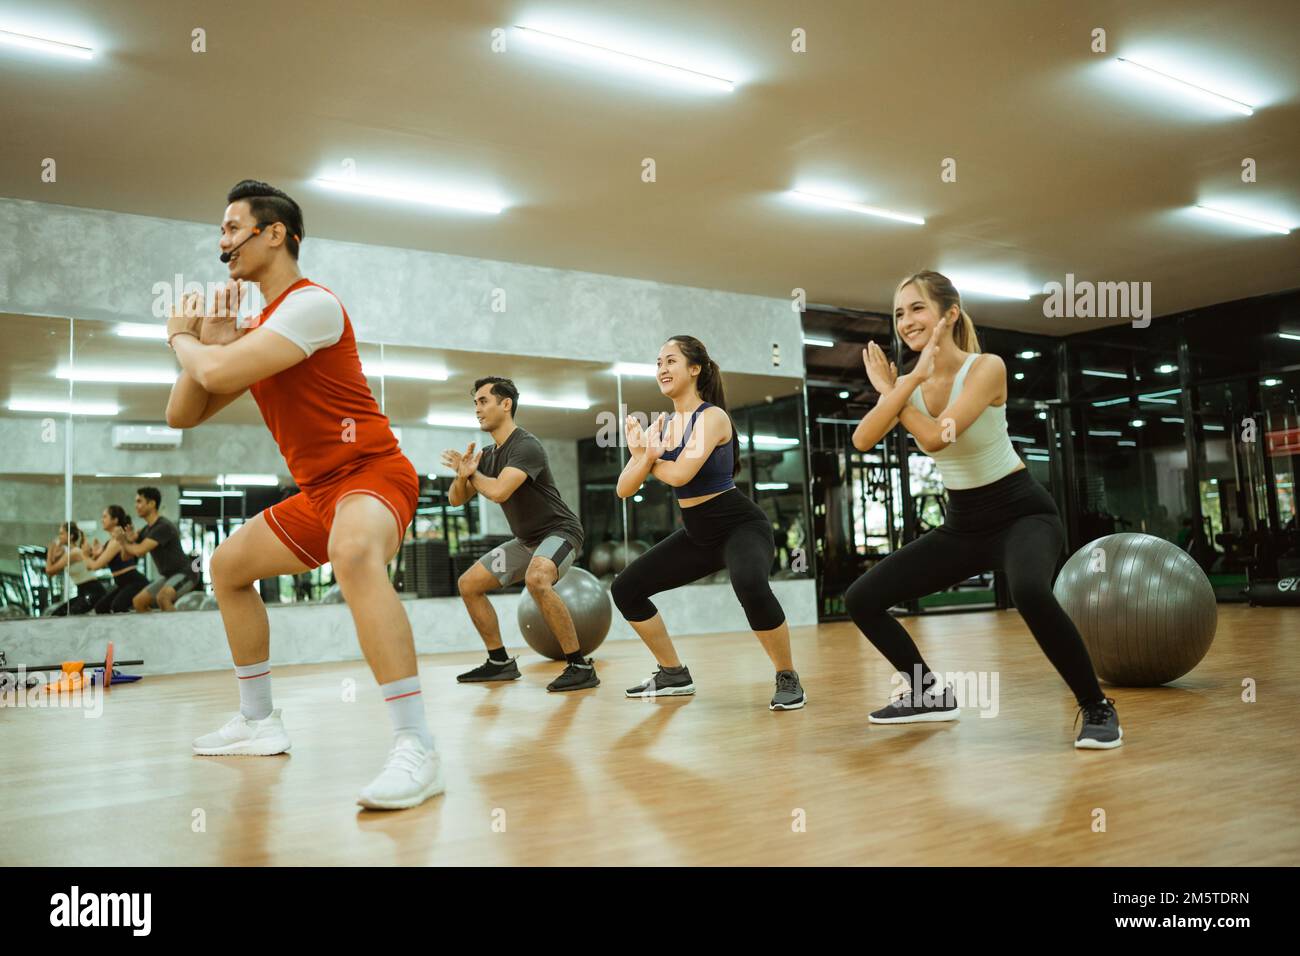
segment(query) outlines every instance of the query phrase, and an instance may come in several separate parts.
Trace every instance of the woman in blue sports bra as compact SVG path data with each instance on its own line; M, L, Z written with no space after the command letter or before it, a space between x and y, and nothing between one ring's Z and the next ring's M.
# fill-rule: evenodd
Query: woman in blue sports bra
M136 557L124 553L116 539L111 538L99 550L91 552L86 558L86 567L93 571L107 566L112 572L113 587L97 600L92 611L97 614L124 613L132 610L132 599L149 582L138 569ZM111 532L115 527L122 527L128 533L128 539L133 541L134 528L124 509L119 505L108 505L101 514L101 525L105 531Z
M672 418L662 415L646 430L630 415L625 428L630 456L617 484L620 498L632 497L650 475L672 486L682 512L683 527L630 563L610 586L617 608L654 654L660 669L643 683L625 692L629 698L688 695L695 692L692 676L679 659L651 595L686 585L726 568L749 623L776 669L776 690L770 710L801 709L807 701L792 662L787 619L768 582L775 551L772 523L757 505L737 489L733 480L739 469L739 441L727 410L721 371L699 340L682 334L666 341L657 360L657 376L662 394L674 403Z

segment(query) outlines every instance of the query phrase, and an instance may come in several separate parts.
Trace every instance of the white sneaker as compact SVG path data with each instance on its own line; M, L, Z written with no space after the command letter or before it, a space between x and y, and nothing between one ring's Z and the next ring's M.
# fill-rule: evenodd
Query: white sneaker
M360 794L356 802L361 806L370 809L402 809L416 806L433 796L442 793L444 789L441 761L436 749L426 749L418 737L412 734L403 734L397 738L381 773Z
M275 709L263 720L248 720L241 714L237 714L219 730L195 739L192 745L194 753L198 755L246 755L267 756L287 752L292 745L282 723L280 709Z

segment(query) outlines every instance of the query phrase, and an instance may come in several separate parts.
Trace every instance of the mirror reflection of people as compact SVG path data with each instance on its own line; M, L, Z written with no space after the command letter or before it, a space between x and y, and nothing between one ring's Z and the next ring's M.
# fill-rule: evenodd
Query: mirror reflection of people
M121 505L110 504L101 513L101 526L110 536L107 542L93 544L85 559L86 567L92 571L107 567L112 573L112 587L95 603L93 610L95 614L123 613L131 610L133 598L149 582L137 567L138 559L123 549L123 544L134 544L137 540L136 530Z
M179 532L174 523L160 514L161 494L157 487L147 486L136 489L135 511L146 522L136 541L125 541L125 531L114 532L124 553L140 558L149 554L159 574L135 595L132 602L133 609L138 612L148 611L155 604L164 612L174 611L176 599L194 589L198 583L198 577L180 543Z
M52 578L60 576L66 568L70 580L76 593L48 611L48 616L69 616L89 613L106 592L106 587L86 564L87 546L85 536L75 522L60 524L58 535L47 551L46 574Z

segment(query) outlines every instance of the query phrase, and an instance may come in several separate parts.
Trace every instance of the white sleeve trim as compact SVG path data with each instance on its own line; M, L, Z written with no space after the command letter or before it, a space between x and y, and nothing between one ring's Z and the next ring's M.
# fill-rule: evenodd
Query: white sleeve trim
M334 345L341 339L344 323L342 306L334 295L317 286L308 286L291 293L281 302L272 315L262 326L288 339L304 351L308 357L318 350Z

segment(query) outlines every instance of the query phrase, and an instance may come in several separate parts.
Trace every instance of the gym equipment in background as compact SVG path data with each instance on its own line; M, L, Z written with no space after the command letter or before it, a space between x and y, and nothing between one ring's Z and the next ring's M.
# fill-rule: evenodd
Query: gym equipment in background
M83 660L69 660L57 664L22 666L0 666L0 674L26 674L42 672L57 672L61 677L48 683L46 689L50 692L76 691L82 688L87 680L85 671L87 667L100 670L93 671L89 679L101 683L106 672L112 676L106 690L114 684L134 682L141 678L137 675L127 675L119 672L115 666L143 665L143 660L124 660L114 661L114 648L112 642L108 642L103 660L88 664ZM26 686L31 686L33 682L30 678Z

